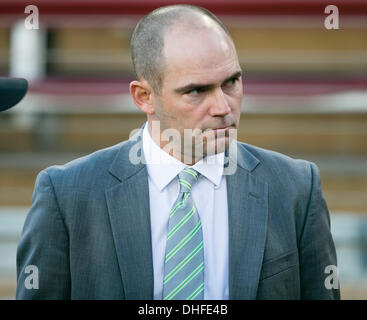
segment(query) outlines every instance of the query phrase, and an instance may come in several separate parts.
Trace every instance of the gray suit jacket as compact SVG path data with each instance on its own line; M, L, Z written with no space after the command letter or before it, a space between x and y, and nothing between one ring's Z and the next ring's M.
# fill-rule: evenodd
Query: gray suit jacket
M129 160L129 151L140 143L130 140L73 161L63 166L53 166L41 172L37 177L31 209L26 219L17 253L17 269L18 281L16 297L20 299L153 299L153 271L148 182L146 164L132 164ZM229 226L229 299L336 299L340 297L338 289L326 289L324 283L327 276L324 271L327 265L336 265L336 254L330 230L329 213L321 191L319 174L315 164L302 160L295 160L278 153L237 142L237 169L235 174L226 176L227 182ZM39 289L27 289L25 267L32 264L38 268Z

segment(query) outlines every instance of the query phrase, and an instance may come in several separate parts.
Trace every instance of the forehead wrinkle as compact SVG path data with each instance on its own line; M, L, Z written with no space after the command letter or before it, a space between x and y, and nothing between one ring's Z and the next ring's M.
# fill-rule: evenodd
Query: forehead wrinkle
M228 76L224 77L222 80L217 82L218 83L212 82L205 82L200 81L196 83L197 82L191 82L185 85L178 87L174 88L174 92L179 93L183 93L190 90L197 88L207 89L211 89L215 87L218 84L222 85L222 84L231 79L238 77L238 78L242 76L242 68L238 70L233 72Z
M187 25L187 21L184 23L177 22L174 28L166 32L164 36L163 59L165 62L165 73L163 77L163 82L170 81L174 81L168 86L182 87L190 83L212 83L216 84L222 81L224 77L218 80L217 74L221 74L225 73L227 77L231 76L235 72L241 70L238 60L237 53L233 44L227 34L214 24L214 27L209 28L205 26L204 30L195 28L191 25Z
M217 68L225 68L222 63L229 64L238 64L237 53L227 40L222 37L219 40L211 38L208 42L202 45L203 39L196 35L195 39L191 40L187 34L186 34L180 43L177 36L164 42L167 44L164 49L164 59L172 70L182 70L183 64L189 64L190 68L185 67L186 71L197 72L201 72L201 69L210 68L210 69Z
M228 61L227 63L215 66L208 68L205 66L198 65L200 66L197 68L180 68L182 65L178 65L179 69L176 68L172 70L181 73L181 79L187 83L192 83L203 84L203 85L220 83L229 77L230 77L235 73L242 70L240 66L234 58L232 61ZM219 78L221 79L217 80L214 78L218 78L217 74L223 75Z

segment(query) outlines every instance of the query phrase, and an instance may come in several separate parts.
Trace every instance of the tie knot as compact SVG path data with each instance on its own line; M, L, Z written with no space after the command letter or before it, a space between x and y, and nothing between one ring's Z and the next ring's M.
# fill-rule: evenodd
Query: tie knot
M189 168L187 167L179 173L179 176L180 192L191 192L192 187L197 180L198 180L199 174L198 172L191 168Z

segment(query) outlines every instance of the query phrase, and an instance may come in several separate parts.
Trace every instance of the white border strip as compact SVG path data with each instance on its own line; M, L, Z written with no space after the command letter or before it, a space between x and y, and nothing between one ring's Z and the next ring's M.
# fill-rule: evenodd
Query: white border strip
M287 95L251 95L245 93L242 108L242 113L267 114L290 113L288 114L331 113L367 113L367 91L362 91L356 90L330 94L297 96ZM37 94L30 92L26 96L16 107L7 111L16 114L34 114L39 113L56 114L75 113L86 114L90 113L99 114L109 113L124 114L132 114L141 112L134 103L129 94L107 95L63 95Z

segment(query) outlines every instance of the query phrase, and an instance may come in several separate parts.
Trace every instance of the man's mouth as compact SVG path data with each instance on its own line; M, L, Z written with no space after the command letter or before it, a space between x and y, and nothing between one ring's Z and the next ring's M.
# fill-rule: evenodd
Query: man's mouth
M220 126L212 128L208 128L203 131L223 131L231 128L235 128L234 127L233 125L228 125L226 126Z
M224 137L228 138L230 134L230 129L235 129L235 127L232 123L231 125L225 126L220 126L212 128L205 129L203 133L204 133L204 136L206 132L208 135L210 131L211 132L215 135L213 136L216 140L216 138L224 138Z

